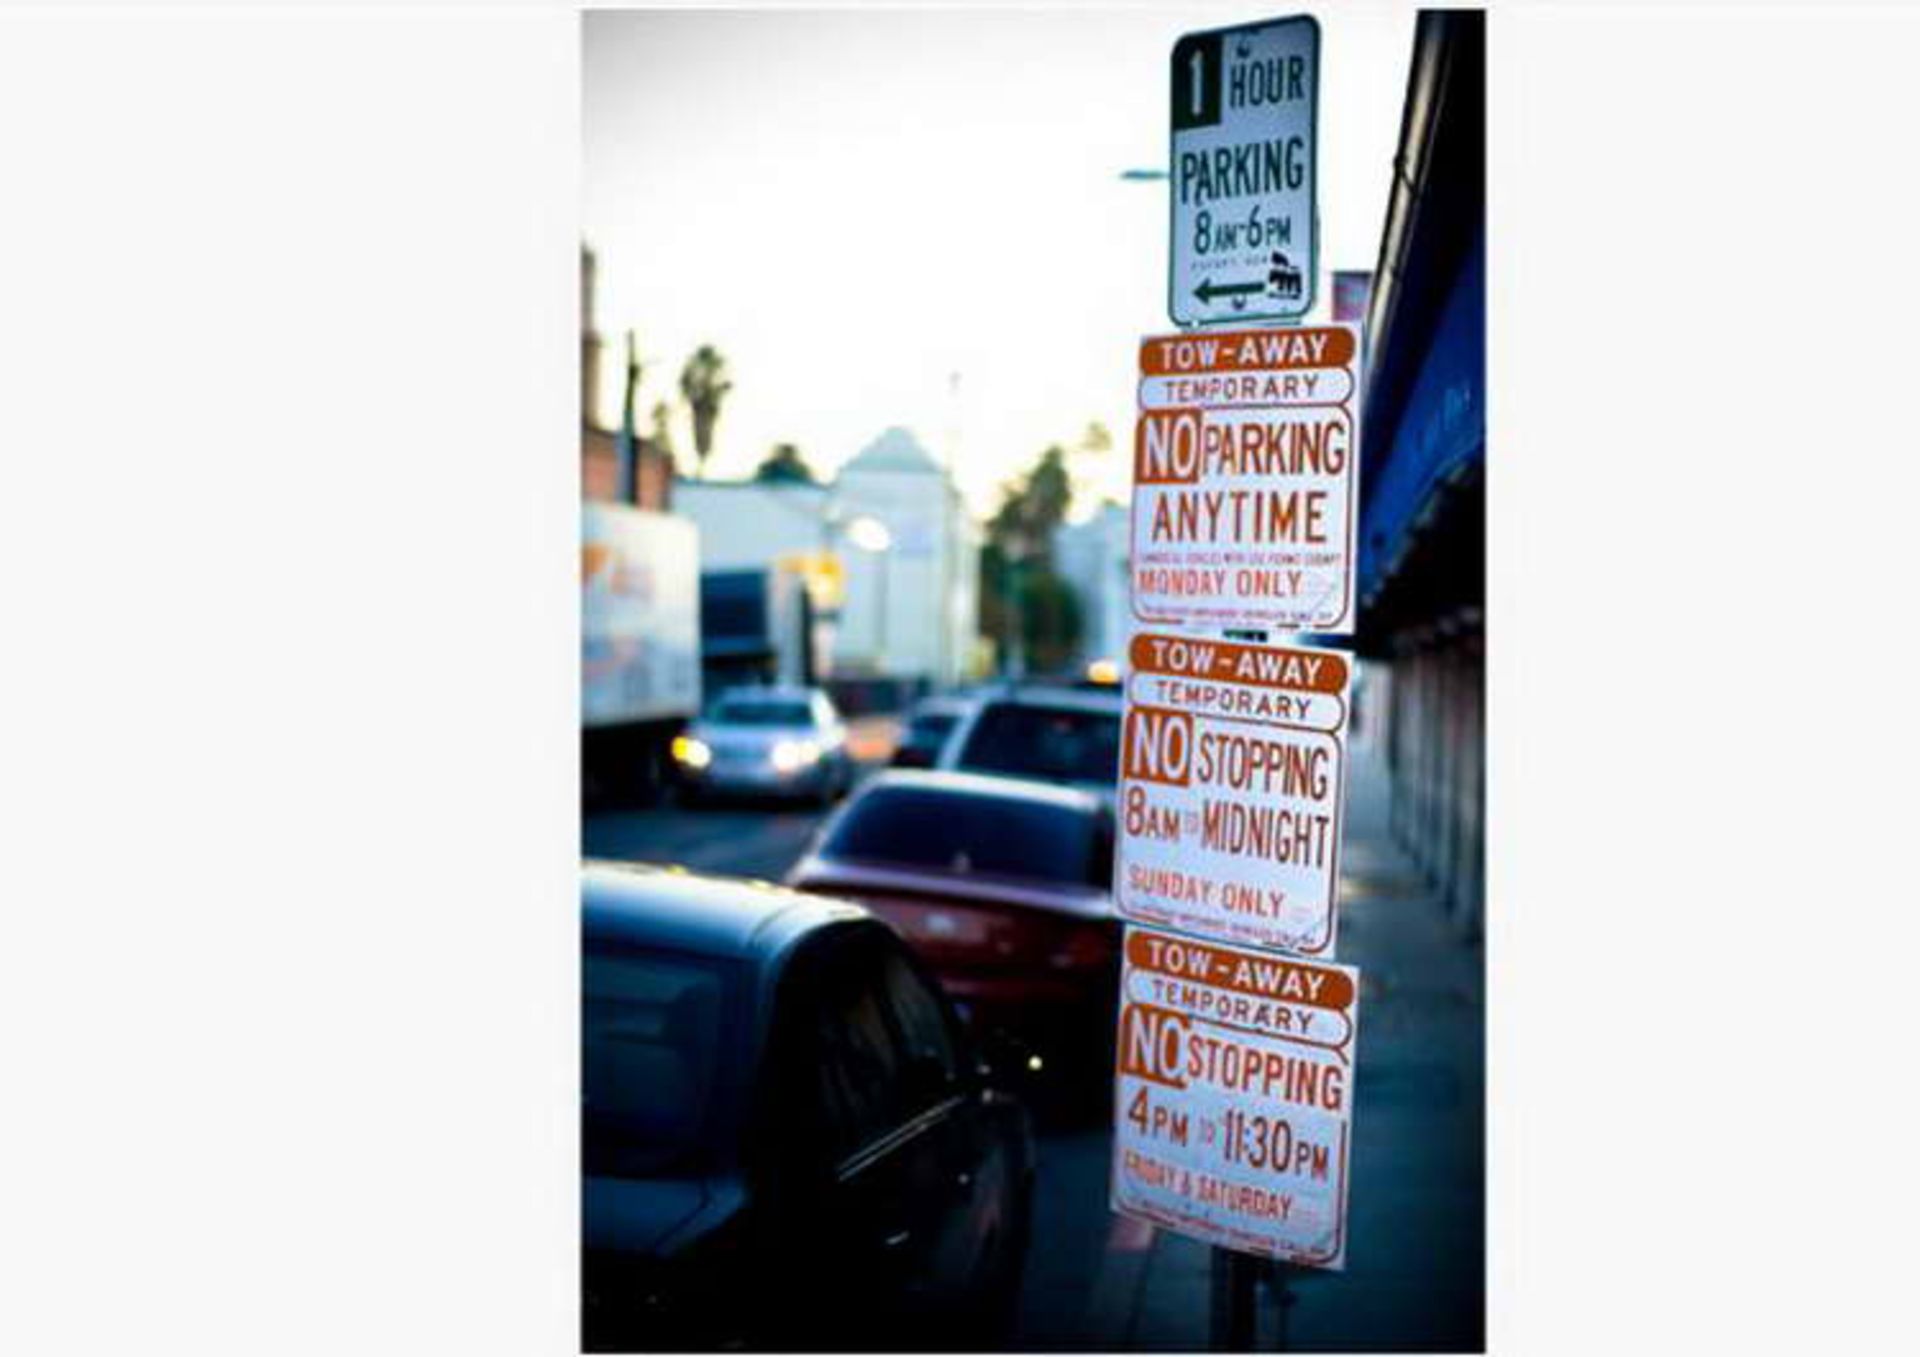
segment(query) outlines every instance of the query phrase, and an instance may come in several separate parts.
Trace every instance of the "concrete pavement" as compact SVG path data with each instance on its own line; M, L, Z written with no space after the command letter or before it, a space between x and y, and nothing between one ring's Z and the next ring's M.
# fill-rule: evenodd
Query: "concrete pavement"
M1448 927L1441 906L1388 837L1385 770L1363 751L1355 756L1343 858L1340 960L1362 970L1349 1215L1350 1243L1345 1273L1289 1269L1285 1348L1297 1351L1478 1351L1484 1349L1483 986L1480 948L1460 942ZM1068 1179L1055 1185L1055 1213L1083 1223L1049 1239L1047 1220L1039 1219L1018 1346L1054 1350L1192 1350L1210 1344L1210 1253L1200 1244L1110 1216L1096 1255L1084 1255L1094 1201L1106 1195L1106 1135L1093 1133L1079 1141L1053 1144L1049 1170ZM1277 1347L1279 1308L1268 1295L1260 1309L1260 1348Z

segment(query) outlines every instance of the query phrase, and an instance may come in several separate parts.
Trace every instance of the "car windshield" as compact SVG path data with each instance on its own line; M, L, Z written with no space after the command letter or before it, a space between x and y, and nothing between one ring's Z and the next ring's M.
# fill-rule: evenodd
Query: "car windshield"
M807 726L812 724L812 714L808 705L802 702L750 701L733 700L720 702L712 717L719 724L766 727L781 726Z
M589 1174L641 1178L685 1176L701 1170L720 1091L718 1077L740 1004L738 967L726 961L663 951L596 949L590 945L583 959L583 1157Z
M1117 777L1120 723L1114 713L998 702L983 710L957 763L964 769L1084 783L1113 784Z
M1085 811L1027 800L917 788L876 788L852 805L821 848L825 856L965 873L974 872L1084 885L1100 878L1096 815Z
M957 723L957 717L949 714L925 714L913 718L904 737L904 742L919 745L938 745Z

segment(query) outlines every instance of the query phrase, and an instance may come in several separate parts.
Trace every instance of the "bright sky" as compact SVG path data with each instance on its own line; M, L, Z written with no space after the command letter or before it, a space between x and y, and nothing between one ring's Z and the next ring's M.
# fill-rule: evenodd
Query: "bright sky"
M709 474L746 476L776 441L794 441L817 471L829 473L894 423L946 458L975 509L990 511L999 483L1022 472L1049 443L1073 444L1092 419L1111 430L1116 448L1101 464L1076 463L1092 489L1123 497L1133 420L1137 339L1173 328L1165 312L1167 184L1121 181L1120 170L1166 165L1169 48L1180 33L1301 11L1244 5L1191 4L1120 10L598 11L584 15L584 232L598 259L597 327L606 337L602 419L618 423L621 332L635 328L645 369L638 421L661 399L675 404L675 446L690 469L694 444L676 381L683 361L703 341L727 356L735 385L721 412ZM1387 203L1414 24L1412 6L1345 3L1321 7L1320 208L1324 241L1317 317L1326 314L1332 268L1372 269Z

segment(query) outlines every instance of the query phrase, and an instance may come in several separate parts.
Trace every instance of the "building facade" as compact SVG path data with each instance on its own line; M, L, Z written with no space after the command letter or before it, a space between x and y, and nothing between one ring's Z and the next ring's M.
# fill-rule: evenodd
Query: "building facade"
M1063 523L1055 534L1053 552L1055 569L1073 591L1080 610L1079 658L1083 665L1103 660L1122 662L1128 634L1129 592L1130 514L1126 506L1104 501L1087 521Z
M1484 925L1485 657L1484 15L1476 11L1423 12L1418 21L1395 182L1368 310L1356 651L1371 661L1356 715L1367 736L1383 745L1391 772L1393 831L1441 892L1461 934L1478 937Z
M807 575L821 621L817 663L821 677L898 679L948 686L971 675L977 646L979 531L949 475L908 431L893 427L867 446L824 485L788 482L679 480L674 505L701 527L702 571L765 569Z

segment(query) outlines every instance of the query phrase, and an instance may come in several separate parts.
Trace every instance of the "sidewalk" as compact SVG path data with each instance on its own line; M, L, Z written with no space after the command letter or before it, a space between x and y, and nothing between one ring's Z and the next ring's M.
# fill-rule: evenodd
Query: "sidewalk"
M1362 969L1346 1272L1289 1269L1288 1351L1477 1351L1484 1348L1482 957L1479 947L1457 942L1436 900L1389 837L1385 769L1364 751L1355 751L1343 860L1339 961ZM1167 1350L1206 1348L1209 1342L1209 1250L1203 1245L1112 1217L1080 1331L1067 1346L1090 1349ZM1260 1348L1276 1347L1275 1306L1262 1303Z

